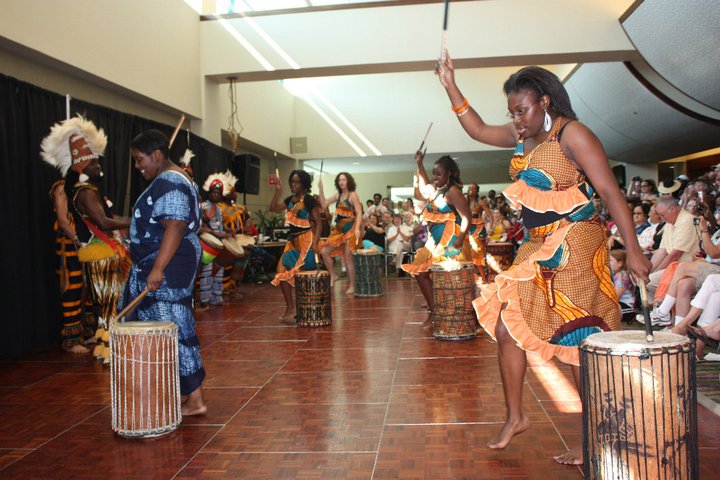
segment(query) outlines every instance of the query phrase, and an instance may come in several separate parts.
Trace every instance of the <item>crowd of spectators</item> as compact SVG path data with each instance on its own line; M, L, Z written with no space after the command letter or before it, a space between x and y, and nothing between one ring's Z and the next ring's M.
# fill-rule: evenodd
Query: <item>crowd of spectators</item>
M639 243L652 263L648 294L654 304L650 317L653 326L696 339L698 357L719 361L718 344L720 337L720 234L717 228L720 217L720 164L692 180L683 174L671 181L665 181L656 186L652 180L634 177L625 191L628 207L632 212ZM608 230L608 242L616 289L626 321L645 321L636 306L637 296L623 268L621 256L615 253L623 250L623 241L612 220L598 200L595 205Z

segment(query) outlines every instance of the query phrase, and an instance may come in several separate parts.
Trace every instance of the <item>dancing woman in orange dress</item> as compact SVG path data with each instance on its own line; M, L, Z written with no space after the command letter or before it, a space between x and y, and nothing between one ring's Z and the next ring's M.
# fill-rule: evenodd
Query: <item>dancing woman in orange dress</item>
M351 284L345 293L353 295L355 288L354 262L352 254L362 238L361 222L362 214L362 206L356 191L356 185L352 175L346 172L340 172L335 179L335 186L338 192L327 199L324 194L322 179L318 181L320 205L322 210L335 202L335 223L328 238L320 244L320 250L325 266L330 274L330 281L331 287L335 283L337 276L333 267L333 257L343 256Z
M577 120L566 91L556 75L540 67L526 67L513 74L504 85L511 122L503 125L487 125L469 104L455 83L452 61L444 57L439 63L436 72L450 99L452 108L465 131L477 141L504 148L516 148L510 163L510 175L514 181L503 193L514 209L519 210L530 237L519 249L512 267L498 275L494 282L484 287L474 304L481 326L498 341L498 356L507 409L506 424L488 445L492 449L504 449L514 436L529 428L529 420L522 410L522 391L528 351L548 360L555 357L571 365L577 383L579 379L579 344L586 336L599 331L619 328L620 311L608 264L604 230L592 201L594 187L616 221L623 237L627 239L627 269L633 276L647 279L650 266L638 244L627 204L612 173L601 143L589 129ZM569 464L583 463L580 448L556 456L557 462Z
M413 264L402 264L402 269L416 278L429 311L424 327L429 328L432 324L432 312L434 305L430 267L448 260L454 260L459 262L471 260L471 251L467 236L470 223L470 210L461 190L460 172L456 162L450 156L443 156L434 163L432 173L432 183L429 179L423 164L424 153L418 151L415 156L418 168L419 193L427 202L422 214L428 225L428 239L425 245L417 251Z
M276 274L271 283L276 286L280 285L286 305L286 310L281 319L284 323L295 324L295 317L296 313L292 295L295 274L300 270L313 270L317 268L315 254L318 250L318 243L321 226L319 219L320 210L318 204L310 193L311 181L310 175L303 170L293 170L289 177L290 188L293 194L280 203L279 200L282 184L278 182L269 210L275 212L286 211L286 223L289 227L290 237L278 262Z

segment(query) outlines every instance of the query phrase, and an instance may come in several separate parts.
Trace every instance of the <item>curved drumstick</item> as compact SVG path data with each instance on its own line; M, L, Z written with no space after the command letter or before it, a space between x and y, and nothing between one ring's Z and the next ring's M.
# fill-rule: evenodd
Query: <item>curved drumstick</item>
M646 338L647 342L653 342L654 340L649 309L648 305L647 292L645 281L641 278L638 278L637 281L640 292L641 301L641 305L643 313L645 325L646 334Z

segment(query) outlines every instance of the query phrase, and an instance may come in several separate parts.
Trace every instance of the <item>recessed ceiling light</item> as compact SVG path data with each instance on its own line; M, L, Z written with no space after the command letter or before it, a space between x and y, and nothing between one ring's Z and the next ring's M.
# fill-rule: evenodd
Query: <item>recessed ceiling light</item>
M353 165L358 165L361 163L359 162L352 162Z

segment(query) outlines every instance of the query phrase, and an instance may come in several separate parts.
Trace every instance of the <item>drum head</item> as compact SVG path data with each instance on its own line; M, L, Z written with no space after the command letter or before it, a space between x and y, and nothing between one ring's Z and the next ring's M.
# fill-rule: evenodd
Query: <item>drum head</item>
M134 321L130 322L115 322L110 329L111 333L126 334L150 334L156 332L172 332L177 330L177 326L175 323L167 321Z
M220 250L224 248L222 241L210 233L206 232L200 235L200 239L208 244L213 247Z
M298 276L306 277L325 276L329 276L329 272L328 272L324 270L307 270L305 271L301 271L296 273L295 275Z
M231 237L231 238L222 239L222 243L225 249L234 255L240 257L244 255L244 248L240 245L238 243L236 239Z
M255 238L247 235L241 234L237 234L234 238L239 246L244 247L250 245L254 245L255 243Z
M644 331L637 330L635 331L617 331L596 333L589 336L581 343L581 348L586 349L602 348L610 350L614 353L621 354L629 352L638 352L642 350L684 346L689 344L690 340L686 337L668 332L653 332L653 342L648 342Z
M454 271L464 269L474 268L474 264L472 262L464 261L447 260L437 264L433 264L430 268L431 271L439 272L448 271Z

